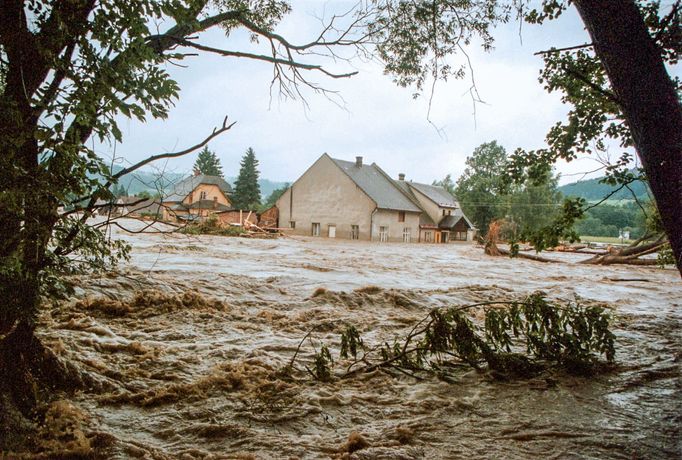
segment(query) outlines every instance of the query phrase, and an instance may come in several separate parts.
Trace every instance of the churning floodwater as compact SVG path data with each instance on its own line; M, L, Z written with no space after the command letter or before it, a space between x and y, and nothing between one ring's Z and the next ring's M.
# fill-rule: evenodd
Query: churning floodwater
M89 450L107 458L197 459L202 458L357 458L366 459L518 458L680 458L682 415L682 283L676 270L644 267L577 265L586 255L553 253L548 256L562 262L553 264L484 255L482 249L473 245L384 244L338 240L286 237L274 240L164 234L133 234L119 231L114 235L133 244L132 260L117 273L75 279L76 297L47 309L41 317L41 335L49 346L89 376L91 388L53 404L53 422L69 428L62 448ZM587 379L551 371L529 380L500 381L475 370L462 370L454 380L423 379L377 371L327 383L279 378L278 372L289 362L307 331L319 327L299 353L300 369L312 359L313 348L326 343L337 358L342 324L355 324L367 344L379 344L404 334L433 307L522 297L540 289L557 301L605 302L612 310L618 365L613 371ZM349 450L349 437L363 441ZM319 288L325 288L324 295L311 295Z

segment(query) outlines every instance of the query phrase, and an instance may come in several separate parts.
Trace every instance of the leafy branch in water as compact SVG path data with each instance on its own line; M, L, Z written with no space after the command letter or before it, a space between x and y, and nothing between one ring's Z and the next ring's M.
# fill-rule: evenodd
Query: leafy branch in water
M557 367L574 374L588 375L596 371L602 363L614 363L615 352L614 335L609 329L610 315L602 305L583 306L578 301L564 305L555 304L545 299L543 293L534 293L522 301L497 301L434 309L424 318L416 323L407 335L373 348L367 348L355 326L347 325L341 335L340 360L352 360L343 372L334 373L334 362L328 347L324 345L314 355L313 369L306 368L315 380L327 381L334 377L344 378L377 370L392 370L418 378L424 373L436 375L447 380L452 370L462 366L491 371L498 377L507 378L532 376L550 367ZM467 314L476 307L485 309L485 318L481 326Z

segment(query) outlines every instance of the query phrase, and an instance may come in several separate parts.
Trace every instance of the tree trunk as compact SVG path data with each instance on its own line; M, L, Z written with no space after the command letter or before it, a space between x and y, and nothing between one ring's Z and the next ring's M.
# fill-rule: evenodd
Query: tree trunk
M637 152L644 168L675 257L677 268L682 273L682 108L674 85L665 68L660 49L649 34L637 5L633 0L574 0L576 7L593 41L596 53L605 69L631 132Z

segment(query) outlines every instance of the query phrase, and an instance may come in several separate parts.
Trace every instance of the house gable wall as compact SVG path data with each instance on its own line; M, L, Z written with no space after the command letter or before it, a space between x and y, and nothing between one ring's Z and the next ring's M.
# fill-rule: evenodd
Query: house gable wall
M201 193L206 191L206 200L212 200L217 196L217 202L222 205L231 206L231 203L222 190L217 185L207 184L199 184L181 203L188 205L201 199Z
M328 236L330 224L335 226L336 238L351 238L351 225L359 225L359 239L370 240L371 215L376 205L326 154L321 157L277 200L276 205L279 210L279 224L281 228L291 228L291 221L295 222L295 227L289 233L301 235L311 235L313 223L320 223L320 236Z
M411 188L421 207L425 210L427 214L434 222L434 223L438 224L443 217L443 210L447 216L449 210L451 212L454 210L451 208L445 208L441 207L437 204L427 197L416 188L413 187Z

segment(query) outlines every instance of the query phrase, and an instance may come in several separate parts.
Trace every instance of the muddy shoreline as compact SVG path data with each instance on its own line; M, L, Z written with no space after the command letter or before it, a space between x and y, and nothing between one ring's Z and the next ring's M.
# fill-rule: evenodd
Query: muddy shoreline
M119 273L75 279L77 291L75 298L46 310L41 318L41 336L59 355L75 363L98 383L95 388L66 398L54 413L68 412L83 435L85 448L106 458L483 458L679 458L682 405L682 314L679 277L675 271L636 267L601 267L572 264L575 254L551 254L567 263L549 266L537 262L484 257L480 248L469 245L376 244L305 238L270 240L170 235L119 234L134 245L131 262ZM281 380L276 373L289 361L303 335L318 323L354 324L372 344L391 339L433 307L526 295L539 289L556 299L606 302L614 311L618 370L588 380L554 372L530 380L499 382L473 370L462 371L454 384L431 378L423 381L379 372L348 380L325 383ZM329 327L314 336L338 353L338 327ZM364 447L349 454L349 435ZM613 282L625 278L649 279L649 282ZM311 297L320 286L329 290L327 295ZM379 288L368 292L357 289L371 285ZM311 349L305 349L302 360L311 358Z

